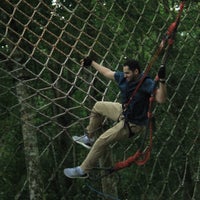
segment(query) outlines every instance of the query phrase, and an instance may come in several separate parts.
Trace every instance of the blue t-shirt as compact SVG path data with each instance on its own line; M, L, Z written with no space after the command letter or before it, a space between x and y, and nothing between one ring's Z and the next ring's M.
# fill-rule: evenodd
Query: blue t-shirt
M141 85L133 98L128 106L128 108L124 110L124 114L125 118L128 122L134 123L138 125L145 125L147 121L147 114L149 103L149 98L154 89L155 85L155 81L150 78L151 77L146 77ZM127 104L131 96L138 84L143 74L141 74L139 79L137 81L133 81L127 82L123 72L115 72L114 76L117 83L121 92L122 105Z

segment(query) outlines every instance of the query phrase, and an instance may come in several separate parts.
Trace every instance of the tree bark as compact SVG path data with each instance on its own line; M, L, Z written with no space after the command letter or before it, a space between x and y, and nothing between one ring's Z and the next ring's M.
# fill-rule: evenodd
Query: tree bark
M30 108L28 102L27 97L29 96L27 87L24 81L18 81L16 85L16 89L17 95L21 109L21 116L22 130L24 146L25 158L26 162L27 174L27 178L29 185L30 200L38 200L43 199L43 191L41 175L40 166L39 154L37 138L36 131L33 125L33 113Z
M111 196L116 198L118 197L117 182L116 182L114 174L110 174L112 175L106 176L103 178L102 179L102 190L104 194L107 194ZM106 153L106 155L100 159L100 167L102 167L102 168L106 166L112 166L113 162L112 161L112 151L108 146ZM109 198L109 196L103 199L110 200L114 198Z

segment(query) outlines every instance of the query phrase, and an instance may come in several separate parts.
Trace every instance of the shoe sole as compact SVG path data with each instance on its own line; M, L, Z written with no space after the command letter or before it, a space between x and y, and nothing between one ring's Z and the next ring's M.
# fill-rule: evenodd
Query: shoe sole
M73 141L79 144L88 149L91 149L91 146L85 144L77 140L75 140Z
M87 173L81 176L75 176L77 177L73 176L69 176L66 172L65 174L65 169L64 171L64 175L69 178L74 179L76 178L83 179L89 178L89 174L87 174Z

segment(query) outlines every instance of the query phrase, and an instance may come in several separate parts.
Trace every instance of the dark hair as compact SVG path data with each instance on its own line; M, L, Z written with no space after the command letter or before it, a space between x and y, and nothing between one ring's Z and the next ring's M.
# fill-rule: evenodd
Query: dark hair
M139 63L137 60L131 59L133 60L129 60L124 63L124 66L128 66L131 71L135 71L133 70L138 69L139 73L141 73L141 71Z

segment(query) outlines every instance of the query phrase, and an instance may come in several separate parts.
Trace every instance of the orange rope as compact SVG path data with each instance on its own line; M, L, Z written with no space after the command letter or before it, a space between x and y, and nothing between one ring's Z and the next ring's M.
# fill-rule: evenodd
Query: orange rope
M145 151L141 153L141 148L137 150L135 154L124 161L119 162L115 164L111 172L119 170L129 166L133 163L135 163L140 166L141 165L143 165L149 160L152 148L153 127L152 120L152 105L154 101L154 98L155 90L154 90L149 100L149 108L148 112L149 126L150 133L149 138L149 144ZM157 59L159 55L163 49L167 41L168 41L168 46L172 46L176 32L178 26L180 21L180 17L184 7L184 0L180 5L180 9L177 17L175 21L168 27L167 31L160 44L158 48L147 67L145 71L143 76L137 86L129 100L126 106L128 106L140 87L143 82L145 78L148 74L152 66ZM165 57L164 61L166 61L167 54L169 50L169 48L167 48L167 53L163 56ZM158 80L158 76L156 76L155 79L156 83Z

